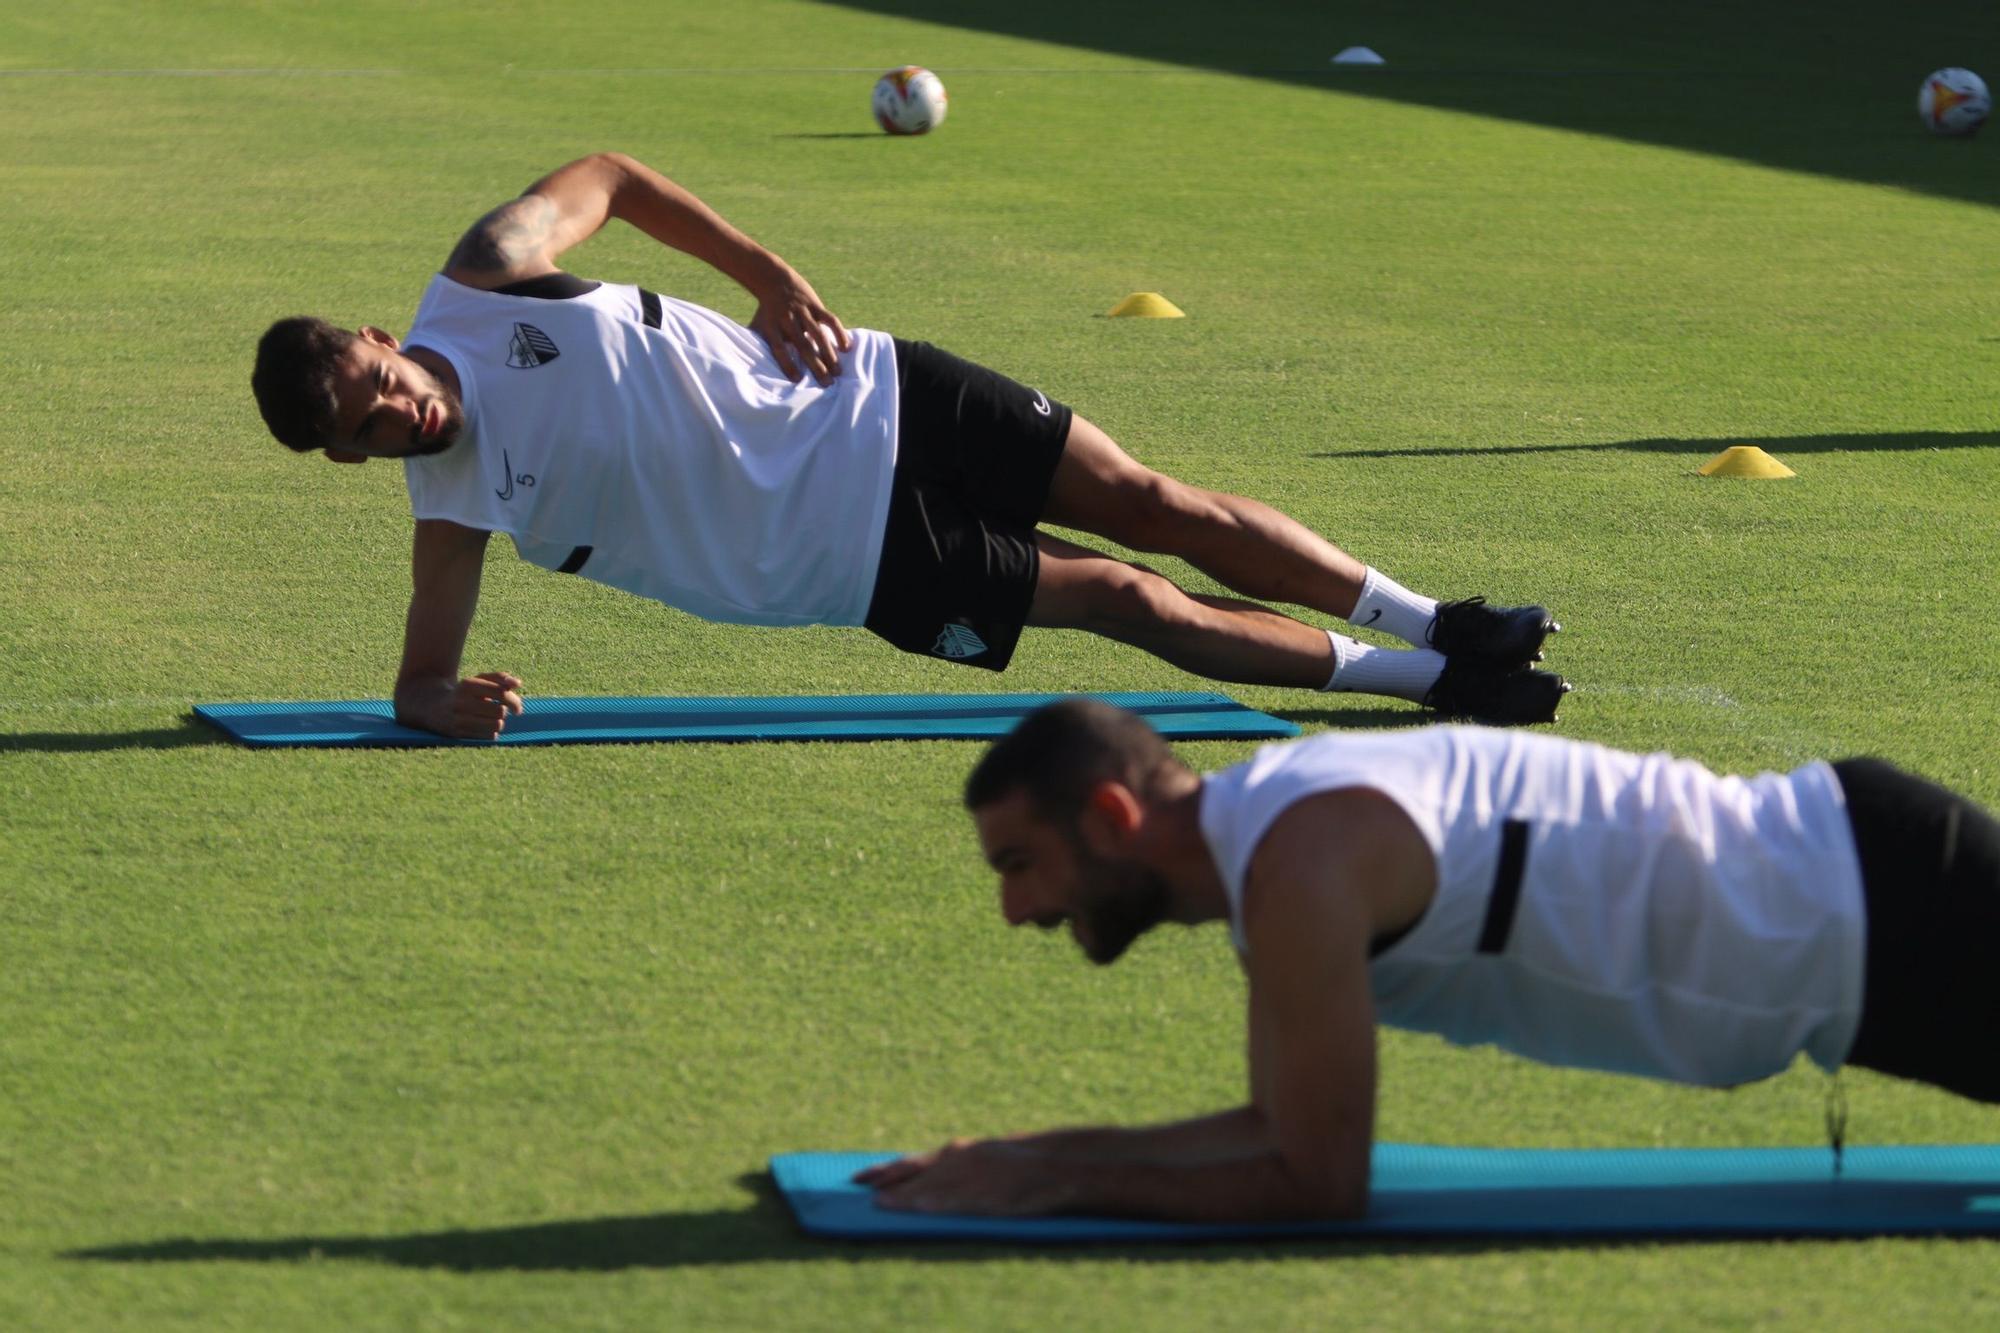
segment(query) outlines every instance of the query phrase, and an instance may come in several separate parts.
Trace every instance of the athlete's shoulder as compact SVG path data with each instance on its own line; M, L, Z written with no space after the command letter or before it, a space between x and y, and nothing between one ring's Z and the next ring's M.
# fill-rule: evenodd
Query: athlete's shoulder
M1259 839L1245 870L1242 909L1246 933L1261 916L1267 936L1276 917L1281 931L1289 921L1301 926L1318 918L1328 894L1350 895L1361 905L1366 926L1359 944L1408 927L1427 907L1435 885L1434 856L1424 832L1400 803L1386 792L1366 786L1349 786L1301 795L1274 817Z
M532 191L488 211L462 235L442 268L443 275L464 286L488 291L558 271L548 251L560 218L560 212L553 199Z

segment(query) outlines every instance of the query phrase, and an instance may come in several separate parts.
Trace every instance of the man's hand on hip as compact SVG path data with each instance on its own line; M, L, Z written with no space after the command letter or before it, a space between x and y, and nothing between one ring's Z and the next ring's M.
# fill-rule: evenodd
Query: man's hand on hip
M819 384L829 384L841 371L840 352L852 348L852 339L838 318L829 311L808 282L781 259L771 255L768 270L749 286L759 305L748 326L769 344L781 370L796 382L803 372L810 372Z

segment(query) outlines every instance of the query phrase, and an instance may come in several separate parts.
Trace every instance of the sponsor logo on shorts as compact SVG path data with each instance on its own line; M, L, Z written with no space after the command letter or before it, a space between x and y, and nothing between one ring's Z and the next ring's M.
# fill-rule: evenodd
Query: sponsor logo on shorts
M514 324L507 363L509 367L532 369L558 358L561 353L548 335L533 325L518 322Z
M1034 396L1035 400L1032 405L1037 413L1046 417L1051 414L1051 404L1044 394L1039 390L1034 390Z
M931 650L934 655L952 659L963 659L978 656L988 651L988 645L972 630L961 625L949 624L943 627Z

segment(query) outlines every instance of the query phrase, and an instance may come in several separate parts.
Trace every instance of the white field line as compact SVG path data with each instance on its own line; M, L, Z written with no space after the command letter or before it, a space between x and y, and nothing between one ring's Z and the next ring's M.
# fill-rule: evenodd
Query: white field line
M1388 71L1373 67L1304 66L1300 67L1222 67L1164 64L1133 67L934 67L940 75L1099 76L1224 75L1254 77L1293 76L1323 76L1333 79L1398 77L1408 75L1490 77L1573 78L1673 77L1730 79L1749 76L1724 71L1689 69L1468 69L1403 67ZM217 68L90 68L0 68L0 78L310 78L399 77L419 72L399 68L320 69L267 67ZM837 67L534 67L507 63L450 72L467 74L502 73L512 76L594 77L599 76L700 77L860 75L880 74L883 66ZM427 78L437 71L422 71Z
M0 70L0 78L217 78L240 77L297 78L395 77L413 73L400 68L311 69L285 68L28 68ZM878 75L882 66L847 67L527 67L505 64L486 70L470 69L464 73L504 73L514 76L592 76L725 77L789 75ZM966 75L1006 74L1063 76L1116 74L1133 75L1159 75L1209 72L1182 66L1090 68L940 67L939 74ZM1270 70L1266 71L1229 71L1247 73L1317 73L1304 70Z
M337 69L313 70L270 68L196 69L27 68L23 69L0 69L0 78L210 78L233 77L301 77L305 78L372 77L401 75L405 71L393 69Z

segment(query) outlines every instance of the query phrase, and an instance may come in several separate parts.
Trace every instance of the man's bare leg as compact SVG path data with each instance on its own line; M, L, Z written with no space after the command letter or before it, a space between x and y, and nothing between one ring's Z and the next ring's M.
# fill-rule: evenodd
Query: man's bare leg
M1327 633L1255 604L1228 599L1192 596L1161 575L1039 532L1040 571L1028 625L1088 630L1142 649L1183 669L1218 680L1319 689L1334 675L1335 651Z
M1191 486L1139 464L1098 427L1076 415L1052 480L1044 517L1048 522L1100 535L1137 550L1177 555L1247 598L1295 604L1385 631L1412 643L1484 659L1507 667L1539 657L1542 638L1557 628L1540 607L1510 609L1460 603L1439 616L1439 603L1402 587L1276 509L1255 500Z
M1428 704L1447 714L1503 725L1552 721L1566 685L1550 672L1523 670L1501 673L1456 665L1430 649L1392 650L1372 647L1300 622L1251 602L1188 593L1158 573L1038 532L1039 576L1027 623L1039 627L1083 629L1138 647L1183 669L1221 681L1379 694Z
M1064 450L1055 471L1044 515L1045 521L1101 535L1133 549L1179 556L1244 596L1308 607L1345 619L1353 610L1367 569L1363 563L1289 517L1261 502L1187 485L1141 465L1092 422L1075 415Z

